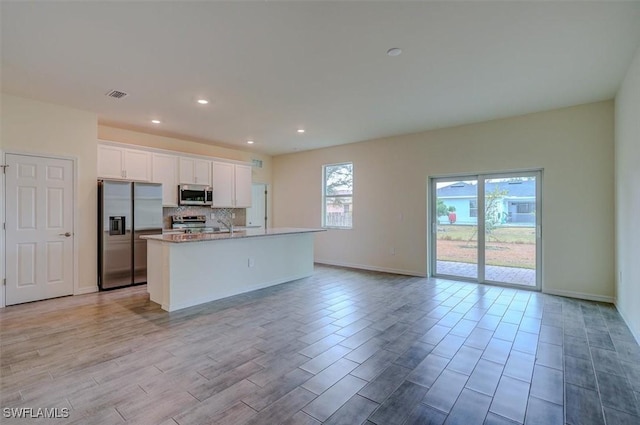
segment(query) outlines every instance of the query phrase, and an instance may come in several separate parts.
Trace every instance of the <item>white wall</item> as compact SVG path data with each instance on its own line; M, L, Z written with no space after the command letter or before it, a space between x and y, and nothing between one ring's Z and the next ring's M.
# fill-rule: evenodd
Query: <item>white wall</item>
M95 114L56 105L26 99L1 93L0 101L1 109L0 145L5 152L28 153L76 158L78 180L76 198L79 213L76 219L77 232L74 240L79 250L77 285L74 292L79 293L96 291L97 257L96 212L97 207L96 166L97 144L97 119Z
M615 99L615 118L616 214L616 290L617 306L635 336L636 340L640 341L640 166L640 46Z
M274 157L274 226L319 227L321 222L321 177L323 164L354 161L354 228L350 230L330 230L316 236L316 261L419 275L427 274L427 183L429 177L451 174L543 168L543 290L552 293L614 301L614 106L612 100L511 118ZM395 255L391 255L389 247L395 247Z

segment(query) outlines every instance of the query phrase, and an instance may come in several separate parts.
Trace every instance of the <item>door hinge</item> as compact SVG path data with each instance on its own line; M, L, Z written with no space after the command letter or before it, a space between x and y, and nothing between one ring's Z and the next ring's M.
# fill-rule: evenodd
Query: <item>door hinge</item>
M3 281L3 286L6 286L6 278L4 278Z

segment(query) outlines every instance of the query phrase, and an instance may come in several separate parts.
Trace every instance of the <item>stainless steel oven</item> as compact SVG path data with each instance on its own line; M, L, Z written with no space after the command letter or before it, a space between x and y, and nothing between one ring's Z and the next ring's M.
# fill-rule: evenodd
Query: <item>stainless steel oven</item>
M186 184L179 185L179 205L212 205L213 190L211 186Z

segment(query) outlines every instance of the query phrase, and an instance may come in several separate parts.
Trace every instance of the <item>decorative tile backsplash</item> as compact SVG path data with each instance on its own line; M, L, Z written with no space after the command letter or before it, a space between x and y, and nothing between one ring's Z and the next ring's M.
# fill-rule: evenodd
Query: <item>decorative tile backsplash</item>
M211 213L215 214L219 211L228 211L229 209L220 209L202 206L183 206L179 207L163 207L163 229L171 229L171 216L176 215L205 215L207 218L206 226L213 227L223 227L217 221L216 219L211 219ZM235 213L234 226L246 226L246 209L242 208L231 209Z

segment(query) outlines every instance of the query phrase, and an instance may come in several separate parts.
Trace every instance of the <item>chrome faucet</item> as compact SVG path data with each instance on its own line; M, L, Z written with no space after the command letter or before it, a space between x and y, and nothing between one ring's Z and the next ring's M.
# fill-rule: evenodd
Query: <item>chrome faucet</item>
M234 229L233 228L233 220L230 215L227 218L223 219L218 219L217 222L221 224L226 228L229 230L230 234L233 234Z
M218 223L222 224L225 227L229 230L229 233L233 234L233 212L228 210L222 210L217 213L218 217Z

